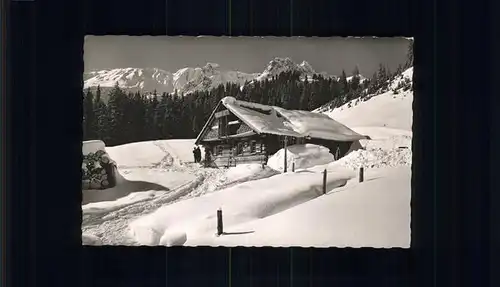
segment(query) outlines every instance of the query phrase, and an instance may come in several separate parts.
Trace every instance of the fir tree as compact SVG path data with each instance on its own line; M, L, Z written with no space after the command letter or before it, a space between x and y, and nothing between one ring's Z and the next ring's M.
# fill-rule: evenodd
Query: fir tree
M353 74L350 84L350 91L356 91L359 89L360 85L360 73L358 67L356 66L353 71L352 76Z
M100 85L98 85L96 90L95 103L97 103L101 101L101 92Z
M342 94L346 94L349 90L349 85L348 83L346 74L344 70L343 69L339 82L340 82L341 90Z
M109 94L108 109L109 117L110 115L109 131L112 142L111 144L114 145L125 143L124 138L124 125L125 127L124 119L124 113L125 111L124 106L125 95L123 91L119 87L117 82Z
M94 111L94 102L93 95L89 87L86 94L84 98L84 117L85 121L84 130L84 140L91 140L96 139L96 133L97 129L96 118Z
M356 65L354 69L352 74L354 75L352 76L360 76L360 74L358 66Z

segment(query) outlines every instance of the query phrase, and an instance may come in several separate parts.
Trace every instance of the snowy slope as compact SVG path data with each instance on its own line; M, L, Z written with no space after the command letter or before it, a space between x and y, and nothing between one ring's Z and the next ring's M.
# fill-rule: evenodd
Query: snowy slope
M323 111L321 112L348 126L358 133L369 136L371 140L360 140L362 149L353 150L346 156L334 164L351 169L356 169L362 166L366 168L373 168L403 166L411 166L412 158L411 144L412 140L412 110L413 94L412 90L397 89L399 82L412 79L413 68L409 68L387 86L389 91L378 95L373 95L367 100L363 101L356 99L340 107Z
M216 63L208 63L202 67L186 67L174 72L170 72L155 68L122 68L93 71L84 74L84 88L101 86L103 88L112 88L118 82L119 87L132 91L140 91L152 93L155 90L160 94L164 92L171 93L175 91L181 94L188 94L196 91L213 89L221 84L230 83L235 83L243 87L246 82L259 81L270 78L286 71L298 71L307 79L311 80L313 74L320 74L325 77L324 73L316 73L310 64L305 61L299 64L294 63L290 58L277 58L271 60L262 73L245 73L240 71L226 70L222 68Z
M324 113L347 126L353 128L367 126L383 127L411 131L412 121L412 108L413 94L411 91L402 93L396 95L391 91L371 98L366 101L360 101L354 100L351 104L351 108L348 108L349 103L341 107Z
M273 176L268 178L246 182L217 192L165 206L150 214L140 218L130 224L131 234L141 245L155 245L167 242L174 242L178 245L184 244L177 239L188 239L206 233L214 233L216 225L216 210L222 207L224 214L224 225L229 226L262 218L278 213L312 199L321 195L322 175L318 173L303 173L291 174L287 173ZM352 173L330 173L326 184L330 190L343 185L352 177Z
M371 96L368 100L364 101L360 99L356 99L340 107L334 109L322 110L321 113L325 114L342 123L352 128L359 127L383 127L408 131L412 131L412 119L413 115L412 111L413 91L409 90L405 91L401 89L395 94L393 89L379 95ZM394 81L387 85L392 89L396 88L400 81L406 78L412 80L413 68L410 68Z
M370 170L366 175L366 182L358 183L354 178L346 186L335 189L326 195L317 197L287 210L267 217L225 227L228 233L233 233L234 235L215 237L212 232L208 232L194 236L188 236L185 246L262 246L341 247L365 247L386 248L395 247L410 248L410 169L403 167L392 169Z

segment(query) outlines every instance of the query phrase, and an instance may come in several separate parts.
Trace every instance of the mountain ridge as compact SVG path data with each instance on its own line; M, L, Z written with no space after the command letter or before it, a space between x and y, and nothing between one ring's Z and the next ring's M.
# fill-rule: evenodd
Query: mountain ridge
M267 65L262 73L247 73L236 70L225 70L221 68L219 64L208 62L204 67L184 67L172 73L158 68L122 68L95 70L84 73L84 88L93 90L99 86L105 91L113 87L118 83L119 87L128 91L134 92L139 91L146 93L152 93L155 91L159 94L176 92L180 94L187 95L196 91L209 90L215 88L221 84L232 83L238 84L243 88L245 83L251 83L255 81L262 81L278 75L284 72L297 71L303 76L303 80L311 80L313 75L338 78L337 76L329 75L323 72L316 72L310 64L305 60L298 64L288 57L286 58L274 57Z

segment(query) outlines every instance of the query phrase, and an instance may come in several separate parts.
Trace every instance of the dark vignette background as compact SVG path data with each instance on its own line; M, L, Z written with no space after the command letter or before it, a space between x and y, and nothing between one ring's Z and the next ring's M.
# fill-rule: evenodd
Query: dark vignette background
M127 1L123 0L21 1L8 1L8 109L4 110L9 123L4 134L8 141L6 185L7 194L8 230L2 239L7 241L7 284L18 286L198 286L334 286L342 285L419 286L489 286L490 272L486 264L490 256L488 199L494 187L489 179L490 139L490 83L492 75L488 73L492 48L487 42L493 34L487 16L490 7L474 0L474 6L454 5L449 2L386 0L328 1L292 0L282 1L232 0ZM358 36L415 36L414 156L412 186L412 250L273 248L239 248L81 247L80 173L81 145L83 38L85 34L159 35ZM56 165L58 177L53 177Z

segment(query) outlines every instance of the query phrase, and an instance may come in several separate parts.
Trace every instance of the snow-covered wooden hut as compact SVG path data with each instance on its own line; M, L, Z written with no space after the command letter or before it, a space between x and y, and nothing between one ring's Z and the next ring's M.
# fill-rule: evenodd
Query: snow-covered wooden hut
M287 145L311 143L327 147L331 153L341 156L347 153L353 143L366 137L355 132L344 125L323 114L299 110L288 110L275 106L271 106L237 100L232 97L225 97L218 103L196 140L195 145L201 145L205 148L205 152L210 154L210 165L223 166L234 166L241 163L265 163L268 157L284 147L285 141Z

